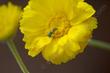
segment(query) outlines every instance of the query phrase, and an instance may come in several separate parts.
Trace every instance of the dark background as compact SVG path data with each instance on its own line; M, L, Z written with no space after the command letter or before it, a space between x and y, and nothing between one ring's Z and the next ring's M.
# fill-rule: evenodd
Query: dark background
M15 35L16 40L14 40L18 49L19 52L28 68L29 68L30 73L110 73L110 51L105 50L98 48L90 46L86 46L88 47L84 50L86 51L80 55L76 57L76 59L69 62L65 64L59 65L54 65L47 62L43 59L41 55L35 58L32 58L27 55L27 50L24 49L24 43L22 42L22 38L23 36L19 31L16 36ZM89 3L97 10L96 16L98 20L99 24L97 25L99 26L97 30L95 30L93 39L96 39L108 42L110 43L110 0L85 0ZM4 42L0 43L0 73L22 73L15 60L13 56L8 48ZM3 4L9 2L7 1L12 1L12 2L17 4L23 7L27 4L27 1L25 0L0 0L0 4Z

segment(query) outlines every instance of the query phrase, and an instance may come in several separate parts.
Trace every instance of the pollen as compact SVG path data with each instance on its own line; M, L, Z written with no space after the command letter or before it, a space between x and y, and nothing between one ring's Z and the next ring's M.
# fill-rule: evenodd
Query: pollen
M66 15L67 14L59 14L58 16L58 14L54 16L50 19L49 24L49 31L48 36L54 38L59 38L68 33L68 29L69 30L71 26L70 23L70 19L69 21Z

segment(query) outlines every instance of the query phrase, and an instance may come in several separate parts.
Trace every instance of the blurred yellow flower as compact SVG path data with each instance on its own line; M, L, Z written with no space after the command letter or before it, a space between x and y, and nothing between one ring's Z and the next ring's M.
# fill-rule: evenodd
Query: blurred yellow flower
M12 36L15 32L18 27L18 21L21 15L21 9L17 6L13 5L12 3L8 3L8 5L1 5L0 8L0 40L5 40Z
M93 29L96 29L97 27L97 19L91 16L95 13L95 11L92 6L88 4L82 0L30 0L29 3L24 10L23 17L20 23L20 27L21 31L24 35L25 48L29 50L28 54L33 57L34 57L40 53L42 53L43 57L48 61L52 62L54 64L58 64L65 63L72 59L77 55L83 51L87 44L89 39L91 38Z

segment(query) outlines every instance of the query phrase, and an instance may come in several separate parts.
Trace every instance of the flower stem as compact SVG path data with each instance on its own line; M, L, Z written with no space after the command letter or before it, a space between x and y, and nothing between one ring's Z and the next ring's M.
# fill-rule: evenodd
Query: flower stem
M7 44L9 48L17 62L19 66L23 73L29 73L29 72L22 60L18 52L14 43L12 39L9 39L7 42Z
M94 47L105 49L110 51L110 43L108 43L97 40L92 39L92 40L89 41L89 45L92 46L96 46Z

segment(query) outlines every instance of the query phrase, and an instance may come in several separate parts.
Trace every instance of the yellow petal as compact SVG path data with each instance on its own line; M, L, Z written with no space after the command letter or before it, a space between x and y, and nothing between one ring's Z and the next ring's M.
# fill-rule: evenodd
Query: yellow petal
M33 41L31 44L31 48L29 49L27 50L29 50L28 54L33 57L37 55L41 52L43 48L51 42L51 39L48 37L39 37L34 40Z
M62 48L64 49L64 55L62 57L62 62L65 63L71 60L72 59L73 59L79 54L81 49L79 44L77 42L69 40Z
M45 16L46 15L51 16L56 14L60 12L60 13L64 12L63 13L67 14L67 17L70 19L75 16L74 11L75 9L76 11L76 6L77 6L79 2L83 2L85 0L31 0L29 3L29 4L33 11L34 10L38 12L36 13L40 13L41 15L41 13Z
M80 49L80 45L76 42L69 40L67 36L65 36L60 39L56 41L54 41L47 46L46 47L44 50L42 50L43 57L48 61L52 62L54 64L58 64L65 63L70 60L74 58L75 58L75 56L79 53Z
M55 54L55 52L56 54L59 49L59 47L57 45L59 44L61 46L65 44L67 40L67 36L65 36L59 39L52 40L52 41L49 45L48 43L48 47L47 45L44 50L42 50L43 57L48 61L50 60L51 56ZM61 43L60 44L60 42L61 42Z
M59 46L58 44L58 49L60 49L56 51L56 53L51 56L50 61L54 64L58 64L65 63L71 60L76 57L76 55L80 53L80 45L77 44L79 43L68 41L67 43L62 46Z
M79 2L77 6L77 10L75 11L76 15L72 20L72 25L78 24L84 21L92 16L95 12L94 8L92 6L85 2Z
M89 39L91 38L93 29L96 29L97 27L97 22L96 18L92 17L87 20L83 22L78 25L76 25L71 28L70 29L68 33L69 39L79 42L79 43L81 46L81 48L85 48L86 45Z
M25 10L23 14L23 19L20 21L21 25L20 23L21 27L20 28L21 32L28 36L46 36L48 32L48 26L47 25L48 17L42 14L40 14L36 11L32 10L30 6L28 6L23 10Z

